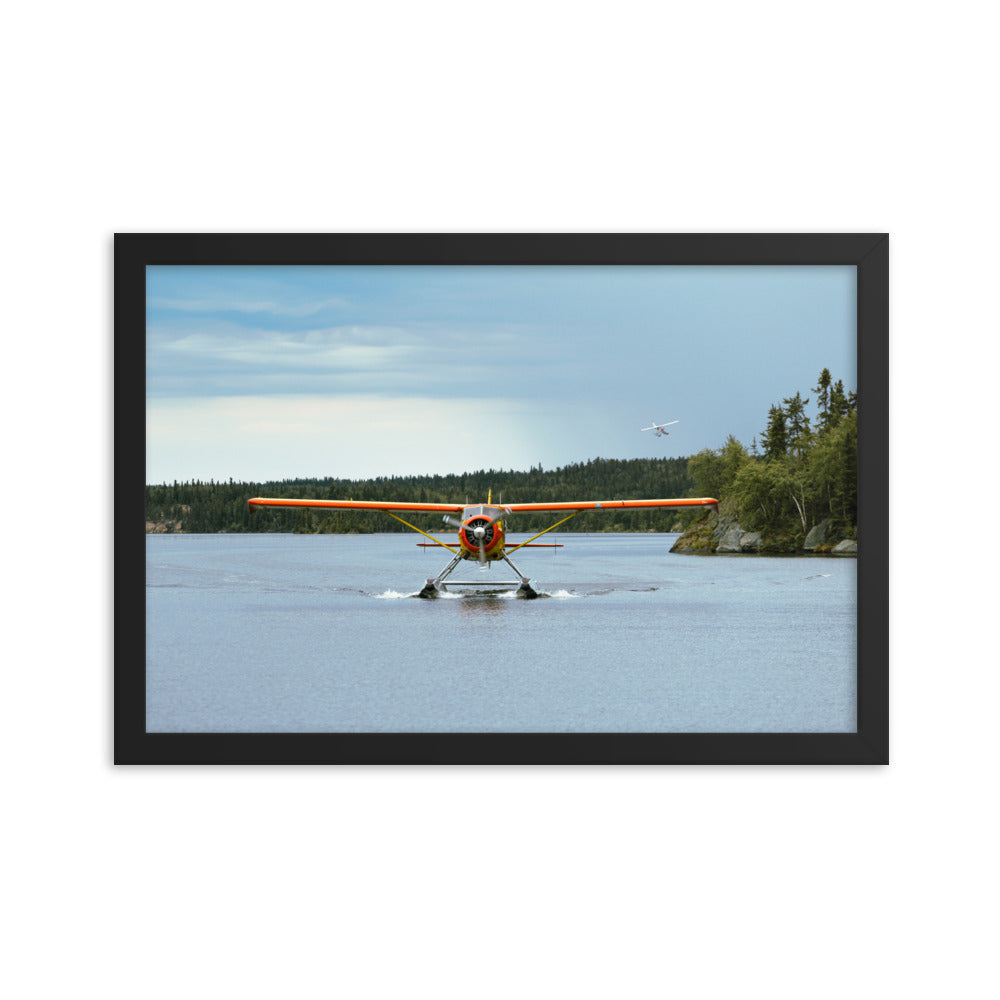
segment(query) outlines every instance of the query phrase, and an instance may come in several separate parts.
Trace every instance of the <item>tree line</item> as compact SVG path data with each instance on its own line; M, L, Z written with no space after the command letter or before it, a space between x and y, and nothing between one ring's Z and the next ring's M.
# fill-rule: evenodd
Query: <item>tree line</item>
M249 508L247 500L259 496L302 499L361 500L444 503L484 503L492 490L493 503L540 502L685 497L695 495L687 457L621 460L599 458L550 470L538 466L525 471L493 469L446 475L377 477L373 479L309 478L263 482L195 481L145 486L146 523L180 522L183 533L255 532L342 533L403 532L410 530L387 514L376 511L328 511L320 509ZM678 525L677 510L610 510L582 513L566 524L566 530L603 531L670 531ZM552 524L552 514L518 514L508 528L518 532L538 532ZM403 515L424 530L436 531L442 527L440 514Z
M827 519L840 538L857 538L857 393L846 391L842 380L833 381L830 371L824 367L812 392L815 396L815 414L811 418L806 411L811 399L798 392L771 406L759 445L755 437L749 450L731 435L718 450L705 450L689 458L688 466L696 491L719 498L722 510L735 516L745 530L802 539L815 524Z

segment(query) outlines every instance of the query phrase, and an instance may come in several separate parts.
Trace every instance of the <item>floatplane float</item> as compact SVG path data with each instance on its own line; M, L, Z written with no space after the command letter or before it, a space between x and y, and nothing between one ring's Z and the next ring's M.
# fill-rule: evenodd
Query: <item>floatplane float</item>
M417 596L432 598L453 588L469 587L484 588L484 581L450 579L452 574L463 561L476 561L484 568L495 562L505 562L517 576L517 580L490 582L489 589L515 589L517 596L533 598L538 596L528 579L511 561L509 554L527 548L560 548L561 543L539 543L534 541L584 511L628 509L718 507L718 500L711 498L651 499L542 503L493 504L490 490L486 504L469 505L415 502L398 502L270 498L252 498L248 502L252 509L270 507L382 511L431 541L416 543L422 547L444 547L454 556L436 577L428 578ZM506 519L528 512L568 513L565 517L522 542L509 542L506 532ZM413 512L443 512L443 522L457 530L457 545L441 541L398 515Z

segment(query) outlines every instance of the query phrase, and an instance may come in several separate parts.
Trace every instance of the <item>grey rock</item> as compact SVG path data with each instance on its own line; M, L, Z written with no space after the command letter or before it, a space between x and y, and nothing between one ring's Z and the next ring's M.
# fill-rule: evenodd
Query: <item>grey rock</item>
M741 540L745 532L737 525L727 529L720 539L716 551L724 553L729 552L741 552Z
M816 525L808 532L803 545L804 550L809 551L813 551L818 547L826 544L828 537L831 524L830 520L823 520Z

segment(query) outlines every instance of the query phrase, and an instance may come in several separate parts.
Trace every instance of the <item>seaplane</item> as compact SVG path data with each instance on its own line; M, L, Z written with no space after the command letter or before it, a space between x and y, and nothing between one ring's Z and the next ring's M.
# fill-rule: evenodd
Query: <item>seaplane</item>
M561 548L559 543L538 543L537 539L584 512L626 509L719 507L715 498L648 499L535 503L493 504L491 489L484 504L453 504L443 503L272 498L254 498L247 500L251 509L269 508L308 508L328 510L356 510L381 511L430 540L416 543L422 547L442 547L452 552L452 558L436 577L428 578L417 596L424 598L433 598L454 588L468 587L483 588L483 581L451 579L451 575L463 562L470 561L485 569L494 562L504 562L516 575L516 580L490 583L490 589L515 589L515 596L529 598L540 596L510 558L510 554L528 548ZM567 515L524 541L513 542L507 536L507 521L528 512L548 512ZM426 512L443 514L443 522L457 531L456 540L451 544L441 541L399 515Z
M679 422L679 419L661 424L652 423L651 426L640 428L641 431L646 431L650 430L654 431L657 437L670 435L669 433L665 428Z

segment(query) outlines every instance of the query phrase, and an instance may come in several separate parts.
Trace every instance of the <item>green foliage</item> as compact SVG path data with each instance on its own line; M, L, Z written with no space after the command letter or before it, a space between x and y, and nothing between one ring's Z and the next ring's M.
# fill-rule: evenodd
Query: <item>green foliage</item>
M810 474L818 520L828 517L840 529L852 537L857 521L857 412L855 408L820 437L810 456Z
M777 405L771 407L769 412L767 426L762 435L762 443L765 458L776 458L786 455L788 448L787 430L785 412Z
M828 368L824 368L821 372L816 385L811 391L816 394L816 401L818 413L818 420L820 429L826 429L829 425L830 399L830 392L832 377Z
M827 425L831 428L837 426L841 420L857 409L857 397L855 393L846 394L842 380L838 380L831 390Z
M855 537L857 520L857 395L845 393L842 380L833 383L829 370L824 368L813 391L818 393L819 417L814 431L805 410L808 401L798 393L783 400L784 408L771 407L763 438L765 453L742 464L730 491L723 493L745 530L802 537L817 523L828 519L840 537Z
M722 448L715 450L706 449L688 459L688 470L694 485L694 495L712 497L719 499L730 492L741 468L751 459L746 449L731 434Z
M800 393L796 392L794 396L784 399L784 410L787 433L788 449L801 458L812 442L812 433L809 419L804 410L809 398L803 399Z
M733 488L733 495L740 525L748 531L773 532L785 526L790 519L791 511L789 492L790 484L786 475L786 460L781 457L748 463L741 469Z

